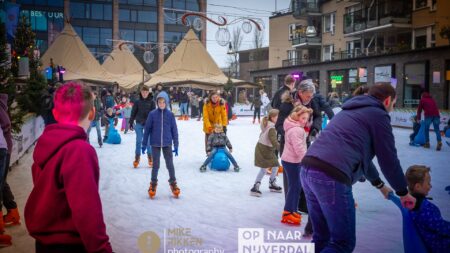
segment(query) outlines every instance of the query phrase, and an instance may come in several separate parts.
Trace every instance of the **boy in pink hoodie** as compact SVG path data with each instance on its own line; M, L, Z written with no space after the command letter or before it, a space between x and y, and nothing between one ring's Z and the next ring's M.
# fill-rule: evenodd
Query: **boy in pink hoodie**
M313 110L301 105L297 105L292 111L289 116L284 122L283 126L285 133L285 146L281 158L284 171L287 175L288 183L288 189L285 202L284 210L281 222L284 223L294 225L300 225L301 221L301 216L297 212L299 197L301 191L300 172L300 164L306 152L307 148L306 139L307 135L304 129L309 120L312 111Z
M87 141L87 136L86 132L95 116L95 112L92 93L89 87L73 82L59 87L55 94L53 114L58 123L47 126L38 141L33 154L32 176L34 187L27 201L25 208L25 219L27 228L31 236L36 239L36 253L45 252L59 253L82 252L111 253L112 251L103 218L101 201L98 190L99 174L99 167L98 158L94 148Z

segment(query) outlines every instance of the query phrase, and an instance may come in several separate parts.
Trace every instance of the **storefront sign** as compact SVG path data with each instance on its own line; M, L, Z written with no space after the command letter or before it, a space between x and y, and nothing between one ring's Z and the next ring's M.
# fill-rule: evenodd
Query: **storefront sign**
M375 67L375 83L380 83L378 82L385 83L389 83L391 82L392 72L392 65L388 65L390 66L385 66Z
M333 79L336 83L337 84L342 84L343 79L343 75L333 75L329 77L331 78L330 79L333 81Z
M440 84L441 80L440 81L441 77L440 79L441 74L440 71L434 71L433 74L433 84Z

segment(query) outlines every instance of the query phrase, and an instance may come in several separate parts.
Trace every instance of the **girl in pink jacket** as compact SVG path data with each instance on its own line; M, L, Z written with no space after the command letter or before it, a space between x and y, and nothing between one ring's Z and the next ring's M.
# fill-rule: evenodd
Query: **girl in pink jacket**
M288 191L286 197L284 209L281 222L284 223L294 225L300 225L301 221L301 215L297 213L299 197L301 189L300 174L300 164L306 152L307 148L306 139L307 135L304 129L312 113L312 109L307 108L301 105L298 105L293 109L288 118L284 122L283 127L285 131L285 143L284 150L281 157L283 167L288 179Z

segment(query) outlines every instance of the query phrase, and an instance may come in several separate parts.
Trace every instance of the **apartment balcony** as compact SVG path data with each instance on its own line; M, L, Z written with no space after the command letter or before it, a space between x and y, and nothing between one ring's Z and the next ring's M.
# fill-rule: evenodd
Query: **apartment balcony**
M368 56L387 55L411 50L411 49L410 45L404 44L399 44L398 46L394 47L379 47L367 48L361 49L357 48L353 50L347 51L334 52L332 56L333 61L334 60L342 60Z
M321 60L317 58L303 59L297 58L295 59L287 59L282 61L282 67L294 66L301 65L309 64L313 63L317 63L321 61Z
M344 15L344 32L345 36L353 36L368 32L389 32L389 30L401 28L410 29L411 27L411 14L412 10L410 1L400 1L396 0L394 1L380 2L376 5L369 7L350 13Z
M294 18L300 19L302 18L306 18L310 15L314 15L319 16L321 15L319 0L292 0L291 5L291 6L293 13Z
M295 49L300 49L300 48L304 49L312 47L321 47L322 43L321 42L321 37L297 37L292 40L292 47L297 48Z

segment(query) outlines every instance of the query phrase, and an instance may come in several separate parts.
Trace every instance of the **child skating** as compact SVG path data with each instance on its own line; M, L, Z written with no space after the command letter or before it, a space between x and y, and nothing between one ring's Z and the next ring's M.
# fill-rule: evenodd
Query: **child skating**
M277 139L277 135L275 127L275 122L277 121L279 110L275 109L269 110L268 116L263 117L261 125L261 133L257 144L255 148L255 166L260 167L260 170L256 178L254 185L250 191L252 196L260 197L262 194L259 188L261 184L262 179L266 173L266 168L272 168L270 177L269 182L269 188L271 192L282 192L282 188L276 184L279 162L274 150L279 150L279 144Z
M167 103L168 103L162 94L159 94L157 98L157 108L149 113L147 120L145 124L143 141L142 142L142 154L146 153L147 145L151 146L151 150L153 157L153 166L150 187L148 191L149 196L152 200L155 197L156 193L160 163L161 150L162 150L164 158L169 174L169 183L172 193L175 198L178 198L180 191L176 181L174 164L173 163L173 156L172 152L178 157L178 132L175 118L172 112L167 109ZM173 152L172 149L172 142L174 147ZM150 143L147 142L150 136Z
M232 151L232 146L228 138L224 132L223 133L223 128L221 124L216 124L213 133L208 136L207 143L207 147L206 149L208 157L205 161L200 168L201 173L206 171L206 167L211 161L213 159L219 148L223 148L224 152L230 160L234 167L234 172L239 172L240 168L231 153ZM229 151L225 148L228 147Z

